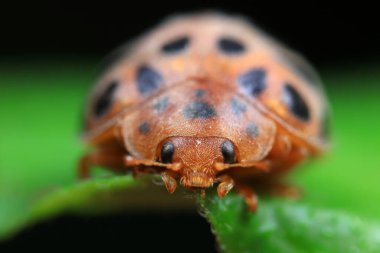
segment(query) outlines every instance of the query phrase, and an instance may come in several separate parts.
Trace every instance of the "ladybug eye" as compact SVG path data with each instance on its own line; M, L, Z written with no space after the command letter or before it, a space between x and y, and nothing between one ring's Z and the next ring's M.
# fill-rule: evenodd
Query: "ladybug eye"
M235 162L235 153L234 146L231 141L224 141L221 146L221 151L224 159L224 163L226 163L231 164Z
M164 163L171 163L172 161L173 156L174 152L174 144L171 142L167 142L162 146L161 153L161 161Z
M100 117L104 115L112 104L113 96L118 85L119 84L115 81L114 81L109 84L107 89L101 94L95 104L94 111L94 115L95 113L96 117Z

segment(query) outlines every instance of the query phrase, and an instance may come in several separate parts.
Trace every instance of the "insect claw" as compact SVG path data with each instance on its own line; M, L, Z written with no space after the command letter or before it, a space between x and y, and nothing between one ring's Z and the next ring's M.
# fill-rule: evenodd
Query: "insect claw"
M217 188L217 192L219 197L223 197L226 196L233 187L233 184L231 184L227 182L223 182L219 184Z
M167 172L163 172L162 174L161 172L161 177L163 181L168 192L171 194L176 190L177 184L176 180L168 173Z
M223 197L227 195L232 188L233 188L235 184L232 178L228 177L229 176L225 176L220 179L221 181L217 188L217 192L219 197Z

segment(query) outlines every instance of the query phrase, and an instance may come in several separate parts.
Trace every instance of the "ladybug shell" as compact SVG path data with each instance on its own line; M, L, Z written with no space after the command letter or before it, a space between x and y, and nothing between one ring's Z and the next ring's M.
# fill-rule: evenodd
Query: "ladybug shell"
M257 28L240 17L232 17L216 13L204 13L172 18L130 45L118 51L120 57L98 80L88 100L85 122L85 140L93 145L102 145L109 141L106 132L114 131L114 140L119 139L129 153L138 158L156 159L156 150L162 140L174 136L216 136L230 139L238 149L241 161L259 160L266 156L272 147L278 131L286 132L294 142L302 146L311 153L318 153L327 147L326 120L328 116L325 96L319 80L312 69L301 57L277 43Z

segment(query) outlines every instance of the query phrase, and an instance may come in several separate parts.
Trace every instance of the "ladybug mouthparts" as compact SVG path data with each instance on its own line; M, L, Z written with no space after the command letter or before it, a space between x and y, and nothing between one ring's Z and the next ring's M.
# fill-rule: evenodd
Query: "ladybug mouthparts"
M186 174L182 176L180 180L180 184L189 189L195 190L195 188L200 189L203 195L206 188L212 187L214 183L219 183L217 187L217 192L220 197L225 196L234 186L234 182L230 177L226 176L215 177L215 174L211 173L201 172L196 172L192 171L192 172ZM174 176L164 172L161 175L165 186L169 193L173 193L177 187L177 182Z
M194 173L182 177L180 181L181 184L186 187L194 187L207 188L212 186L214 182L214 178L211 176L207 174L203 173Z

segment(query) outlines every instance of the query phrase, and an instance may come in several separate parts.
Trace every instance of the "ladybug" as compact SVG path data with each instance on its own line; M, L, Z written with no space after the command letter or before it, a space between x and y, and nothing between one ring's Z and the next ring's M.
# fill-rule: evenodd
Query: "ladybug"
M118 173L132 172L135 176L141 173L159 173L168 191L173 194L179 184L190 190L202 190L216 185L218 196L223 197L233 188L243 196L250 210L254 211L258 207L255 186L265 185L276 192L285 195L292 194L291 187L280 185L279 178L306 158L318 155L328 148L328 107L321 83L314 71L302 57L281 45L245 19L224 14L208 12L174 17L167 20L157 28L118 51L119 58L98 79L87 101L83 141L94 149L81 158L78 170L79 178L89 178L91 166L101 166Z

